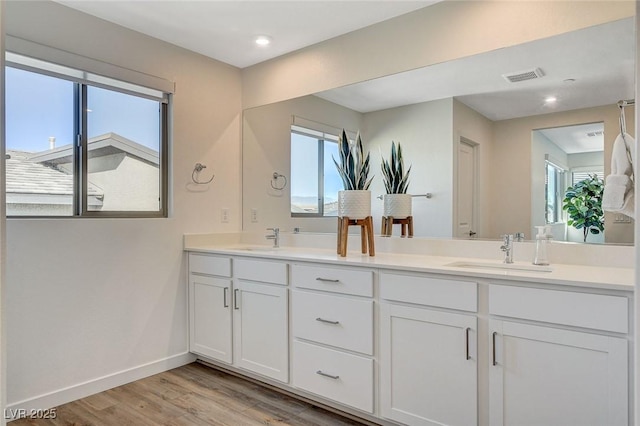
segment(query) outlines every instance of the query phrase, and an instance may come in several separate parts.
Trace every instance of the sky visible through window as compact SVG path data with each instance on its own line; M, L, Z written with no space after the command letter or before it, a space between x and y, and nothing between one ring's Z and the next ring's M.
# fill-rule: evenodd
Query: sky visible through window
M6 140L7 148L31 152L37 152L49 149L49 137L56 137L56 147L71 144L74 139L73 119L74 97L74 83L61 79L9 67L6 67ZM97 136L112 132L157 151L159 147L159 126L150 126L148 122L141 123L139 117L159 117L159 102L100 88L90 87L88 99L89 121L91 125L89 137Z

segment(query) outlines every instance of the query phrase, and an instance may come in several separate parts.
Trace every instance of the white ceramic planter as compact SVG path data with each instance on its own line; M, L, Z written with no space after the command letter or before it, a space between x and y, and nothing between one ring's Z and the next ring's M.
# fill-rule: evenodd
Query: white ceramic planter
M338 192L338 217L347 217L351 219L363 219L371 215L371 192L368 190L344 190Z
M392 217L396 219L404 219L412 215L412 198L410 194L385 194L383 198L384 200L384 216L388 217Z

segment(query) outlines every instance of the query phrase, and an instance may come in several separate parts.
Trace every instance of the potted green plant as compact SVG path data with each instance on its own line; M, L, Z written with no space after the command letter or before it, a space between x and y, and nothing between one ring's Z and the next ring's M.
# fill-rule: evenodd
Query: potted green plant
M568 187L563 200L563 210L567 211L569 217L567 224L577 229L583 229L583 241L586 242L589 234L598 234L604 231L604 213L602 207L602 198L604 186L603 180L599 178L594 174L570 187Z
M368 177L369 173L369 164L370 156L368 151L365 156L360 133L358 132L355 143L350 144L346 131L343 129L338 141L339 161L333 158L339 174L343 182L344 190L338 192L338 216L353 219L363 219L371 215L371 194L368 189L373 179Z
M411 166L405 171L402 151L400 143L396 144L392 141L390 157L389 160L382 158L381 166L382 170L383 182L385 187L386 193L383 197L384 203L384 216L402 219L409 217L412 213L412 199L411 195L406 193L409 185L409 175L411 170Z

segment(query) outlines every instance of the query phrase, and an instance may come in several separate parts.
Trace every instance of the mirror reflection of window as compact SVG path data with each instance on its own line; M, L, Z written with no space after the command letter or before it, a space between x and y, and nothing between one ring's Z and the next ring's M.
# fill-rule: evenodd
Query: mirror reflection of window
M291 129L291 216L299 217L337 216L337 193L343 186L332 158L338 158L338 136L294 125Z
M562 218L561 214L562 210L562 198L566 185L565 186L564 170L560 167L547 160L545 164L546 173L545 186L546 215L545 213L546 224L551 224L561 222Z
M563 202L568 188L589 177L595 175L601 179L604 179L604 122L599 122L564 126L551 128L537 129L532 132L532 153L534 172L532 176L532 188L536 188L535 195L532 195L532 204L534 209L532 213L532 225L537 226L545 224L550 225L556 240L582 242L582 234L572 226L567 225L567 214L563 207ZM542 188L542 165L544 161L544 188ZM598 238L592 238L590 242L601 242L603 235ZM544 219L542 216L544 201Z

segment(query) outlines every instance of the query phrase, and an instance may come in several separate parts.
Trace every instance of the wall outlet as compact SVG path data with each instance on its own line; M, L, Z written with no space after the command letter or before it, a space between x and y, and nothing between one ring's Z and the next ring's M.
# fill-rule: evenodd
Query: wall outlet
M228 208L225 208L221 209L221 222L224 223L228 223L229 221L229 210Z
M256 208L252 208L251 211L251 222L253 223L257 223L258 221L258 212Z

